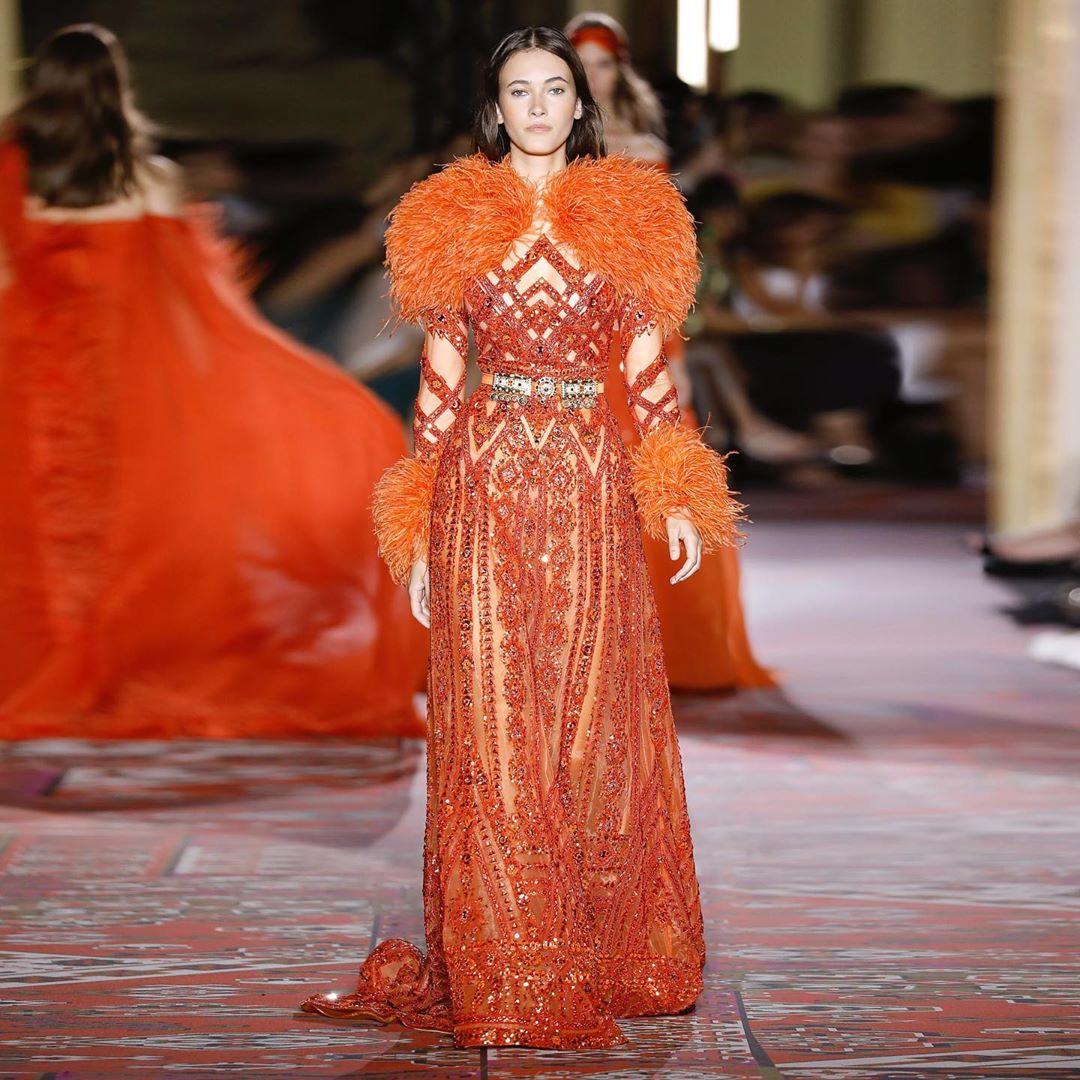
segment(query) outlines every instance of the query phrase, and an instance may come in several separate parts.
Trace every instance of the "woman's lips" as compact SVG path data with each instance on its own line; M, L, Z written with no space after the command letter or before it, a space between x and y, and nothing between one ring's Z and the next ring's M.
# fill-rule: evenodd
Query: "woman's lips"
M534 124L527 127L526 131L539 133L546 132L551 130L551 126L542 124Z

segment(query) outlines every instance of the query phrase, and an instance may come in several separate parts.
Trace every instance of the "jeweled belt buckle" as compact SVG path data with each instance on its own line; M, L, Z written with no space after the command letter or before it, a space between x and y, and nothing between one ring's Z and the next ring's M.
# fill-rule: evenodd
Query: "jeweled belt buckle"
M561 384L561 394L564 405L573 408L591 408L595 406L599 385L596 380L563 380Z
M495 373L492 379L492 388L490 396L496 400L524 402L532 391L532 378L517 374Z
M595 406L600 387L599 383L594 379L571 380L559 380L552 376L542 376L535 379L519 374L493 373L490 395L493 400L523 403L534 393L542 402L547 402L557 394L564 405L571 408L591 408Z
M557 381L554 377L548 376L542 376L536 380L535 391L538 397L545 401L554 396L558 387Z

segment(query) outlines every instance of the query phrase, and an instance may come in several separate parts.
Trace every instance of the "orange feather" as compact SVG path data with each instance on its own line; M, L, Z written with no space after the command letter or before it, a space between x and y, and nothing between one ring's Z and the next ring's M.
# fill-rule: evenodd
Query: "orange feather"
M407 584L412 566L418 557L427 557L430 532L430 513L435 471L435 463L413 457L404 457L386 469L375 486L372 509L380 556L384 559L394 581L401 585Z
M543 198L543 210L550 221L554 241L570 248L587 268L607 280L621 300L645 306L664 336L677 331L692 303L699 269L693 221L672 181L650 165L617 155L600 159L580 158L552 177ZM386 237L391 289L401 320L421 323L425 312L438 308L462 310L467 283L505 261L515 241L528 232L538 217L538 193L512 169L508 157L495 164L477 154L459 159L411 188L392 212Z
M666 517L673 515L687 516L700 533L704 553L726 546L737 546L744 538L739 529L745 507L733 498L727 483L726 455L719 455L702 442L699 433L679 423L661 425L651 430L631 452L634 493L645 532L656 539L666 540Z
M677 332L693 303L699 270L694 222L677 187L653 165L619 154L597 160L579 159L551 178L545 200L551 217L554 240L571 246L585 267L602 275L622 299L642 306L657 324L663 338Z

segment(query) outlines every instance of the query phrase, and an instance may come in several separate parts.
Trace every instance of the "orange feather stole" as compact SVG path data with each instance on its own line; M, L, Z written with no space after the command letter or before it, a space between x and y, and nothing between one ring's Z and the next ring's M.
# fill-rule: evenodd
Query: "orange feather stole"
M622 300L646 308L665 337L677 331L693 302L698 272L696 237L692 219L679 192L670 179L650 164L615 155L600 159L580 158L552 177L541 199L554 242L571 248L586 269L600 274ZM508 158L494 164L481 154L458 159L438 173L414 185L392 212L386 238L392 294L403 322L422 322L425 313L437 308L461 310L467 282L501 264L538 217L540 195L511 166Z

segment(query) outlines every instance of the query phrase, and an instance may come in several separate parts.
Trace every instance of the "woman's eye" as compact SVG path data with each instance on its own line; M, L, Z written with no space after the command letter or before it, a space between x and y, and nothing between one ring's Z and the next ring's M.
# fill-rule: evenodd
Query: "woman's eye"
M550 89L552 93L557 95L561 95L565 93L565 89L561 87L554 87Z
M511 91L511 96L521 96L526 94L526 91L520 88L518 88Z

